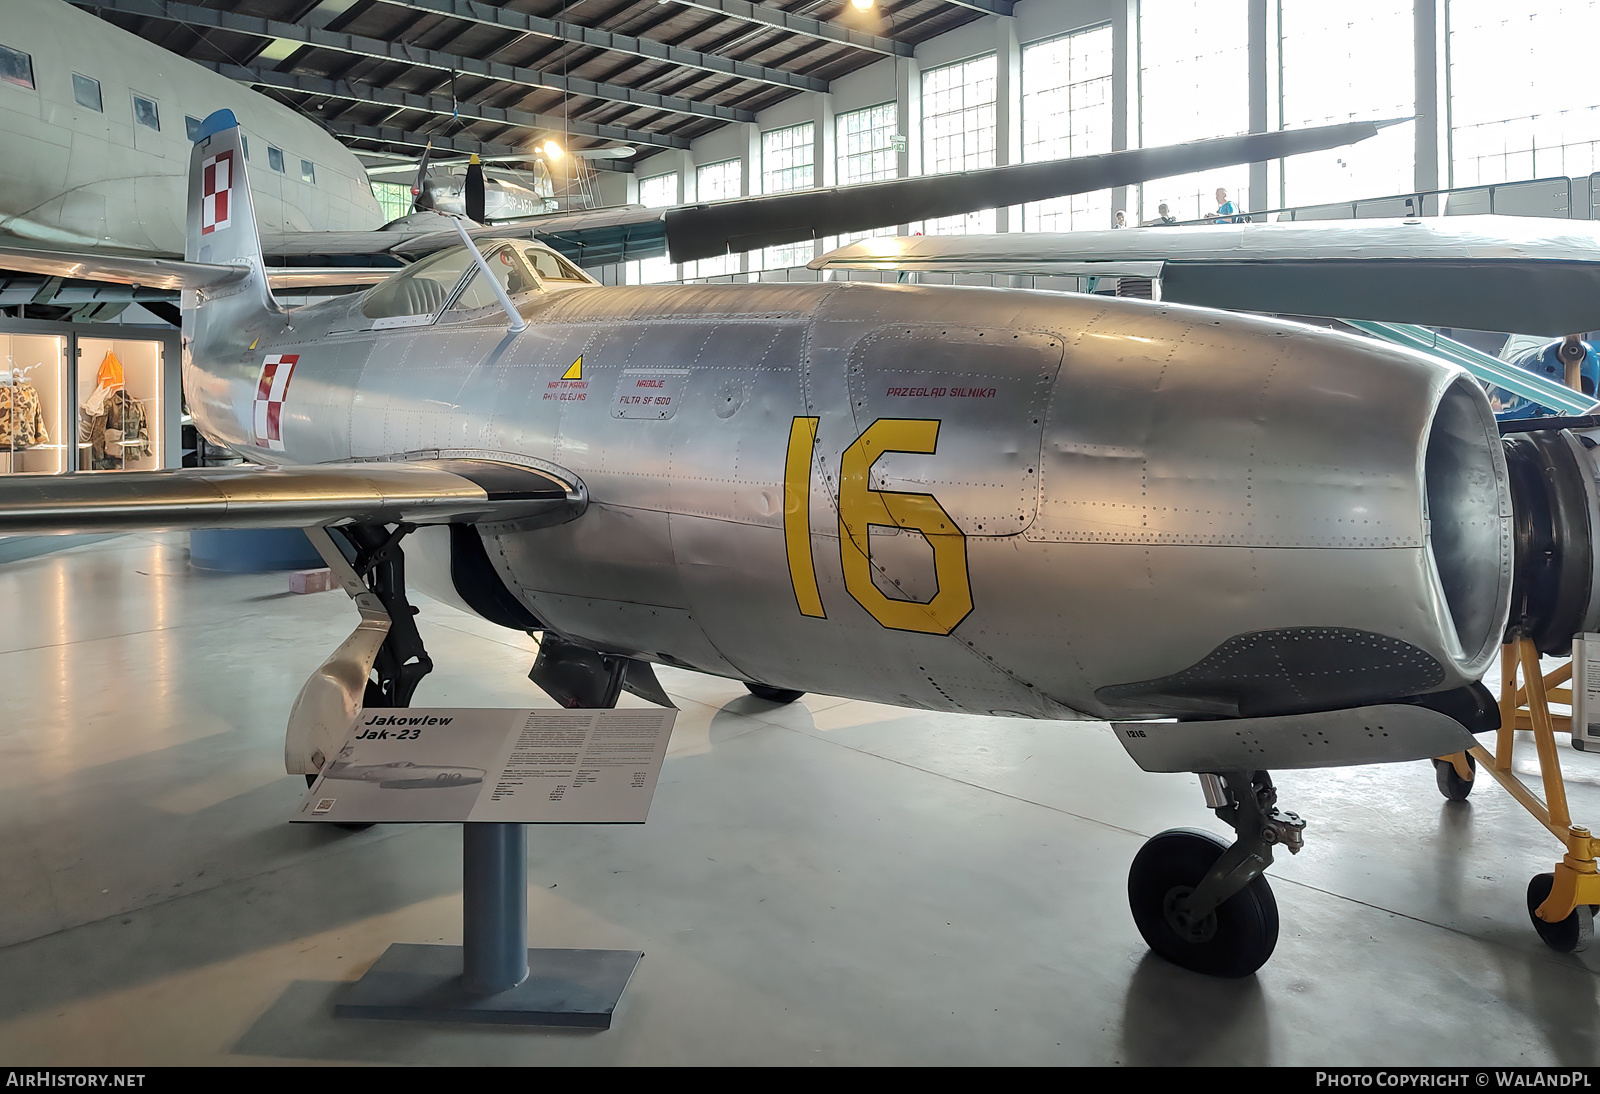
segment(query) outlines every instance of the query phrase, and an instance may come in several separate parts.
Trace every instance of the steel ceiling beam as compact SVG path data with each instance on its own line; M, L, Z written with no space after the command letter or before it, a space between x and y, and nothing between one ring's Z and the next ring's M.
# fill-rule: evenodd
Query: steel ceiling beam
M383 88L366 82L278 71L268 68L211 62L196 62L238 82L355 102L367 102L423 112L444 117L455 116L467 121L481 121L550 133L562 133L667 149L688 149L691 142L686 138L615 126L538 114L511 108L499 108L477 103L453 101L448 97Z
M666 0L683 6L695 8L769 26L802 36L845 45L886 55L908 57L914 56L914 48L906 43L794 14L766 5L738 0Z
M686 114L718 121L754 122L757 116L752 111L700 103L678 96L669 96L413 46L258 17L200 7L171 0L78 0L79 5L131 15L158 18L186 24L287 41L324 49L410 65L615 102L639 108Z
M1014 0L946 0L950 5L994 15L1013 16Z
M684 67L793 89L825 93L830 88L827 81L797 73L711 54L658 41L541 17L469 0L379 0L384 4L413 11L437 14L468 22L509 29L519 33L623 53Z
M526 155L526 150L503 144L430 133L421 133L389 126L371 126L329 121L323 125L334 135L350 139L367 140L422 149L431 143L435 152L476 153L482 156ZM627 170L630 168L605 161L592 161L587 166L605 170ZM361 149L350 149L357 155L363 154Z

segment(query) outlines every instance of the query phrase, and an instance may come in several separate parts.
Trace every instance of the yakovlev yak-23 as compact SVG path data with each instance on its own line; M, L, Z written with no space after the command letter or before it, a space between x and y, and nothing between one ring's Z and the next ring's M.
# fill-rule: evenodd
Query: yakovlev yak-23
M1219 975L1248 975L1271 955L1279 923L1264 871L1276 846L1300 850L1303 821L1280 808L1267 770L1406 760L1460 753L1499 718L1481 682L1511 616L1552 644L1600 624L1593 541L1600 519L1594 454L1558 422L1503 445L1483 389L1461 369L1398 348L1292 323L1159 303L1013 290L847 283L601 287L540 243L500 240L445 249L363 293L284 312L267 289L236 126L224 110L200 128L191 169L184 290L184 391L199 429L262 467L9 480L0 485L0 532L304 525L359 607L363 622L304 688L289 721L288 770L317 772L365 706L403 706L430 665L404 594L407 563L430 594L543 639L532 679L567 706L609 706L623 688L665 704L652 663L730 677L779 702L809 690L929 710L1112 721L1127 751L1145 770L1200 772L1207 804L1238 832L1234 845L1185 829L1156 835L1134 859L1129 886L1133 915L1150 946L1175 963Z

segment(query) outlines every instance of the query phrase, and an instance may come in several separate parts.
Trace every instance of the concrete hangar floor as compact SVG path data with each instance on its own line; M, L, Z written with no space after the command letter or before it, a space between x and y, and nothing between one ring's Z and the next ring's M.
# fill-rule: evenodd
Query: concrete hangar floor
M358 834L284 822L304 786L281 772L282 728L298 686L356 622L343 594L288 595L284 575L215 576L190 570L183 536L127 536L0 566L0 1063L127 1065L299 1062L434 1064L1596 1064L1600 951L1557 956L1534 936L1523 904L1527 879L1556 861L1556 845L1488 779L1464 805L1444 802L1427 763L1281 775L1282 804L1309 819L1305 852L1272 868L1284 928L1274 958L1251 980L1211 981L1149 956L1125 907L1126 867L1145 837L1169 826L1221 827L1204 809L1194 777L1141 774L1103 727L938 715L815 696L778 708L726 681L667 669L661 679L682 710L648 825L534 829L530 834L530 945L638 948L646 953L608 1032L593 1033L334 1019L337 996L393 942L460 942L460 836L452 825L379 826ZM438 667L417 692L416 705L549 705L526 679L533 641L422 600L421 627ZM1600 820L1600 757L1562 750L1575 819Z

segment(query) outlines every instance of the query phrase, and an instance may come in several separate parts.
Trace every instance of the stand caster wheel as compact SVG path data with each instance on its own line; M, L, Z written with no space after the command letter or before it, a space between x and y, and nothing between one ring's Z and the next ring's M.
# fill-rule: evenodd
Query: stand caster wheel
M777 704L786 704L791 703L805 695L804 691L777 688L755 683L746 683L747 688L755 697Z
M1444 797L1452 801L1466 801L1476 780L1462 780L1456 771L1453 763L1447 760L1434 759L1437 786ZM1469 752L1466 757L1469 769L1475 774L1477 770L1477 761Z
M1191 894L1229 845L1217 836L1194 829L1174 829L1156 835L1141 848L1130 868L1128 887L1130 908L1139 931L1154 952L1176 965L1209 975L1234 978L1248 977L1263 965L1274 951L1279 931L1279 919L1275 899L1265 878L1259 876L1198 922L1185 915L1181 899Z
M1555 923L1546 922L1535 914L1536 910L1548 897L1553 886L1553 873L1543 873L1536 876L1530 881L1527 892L1527 907L1533 926L1540 937L1552 950L1562 953L1582 952L1590 945L1594 936L1595 905L1580 905L1565 919Z
M341 829L354 832L363 831L373 826L373 822L335 822L334 826ZM308 789L315 783L317 775L312 773L305 774L306 785Z

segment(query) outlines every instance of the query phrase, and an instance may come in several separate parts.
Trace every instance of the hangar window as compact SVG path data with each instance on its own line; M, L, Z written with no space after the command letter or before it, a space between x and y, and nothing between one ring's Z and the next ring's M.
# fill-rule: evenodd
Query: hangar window
M1147 0L1139 6L1139 144L1150 147L1248 132L1249 124L1248 0ZM1166 201L1179 219L1195 219L1216 209L1215 189L1227 188L1229 199L1241 208L1248 208L1249 167L1243 165L1147 182L1141 188L1140 220L1155 220L1159 204Z
M839 184L847 185L894 179L898 173L898 153L904 146L903 137L897 144L898 128L896 103L890 102L836 115L836 167ZM883 233L869 232L849 233L824 241L824 250Z
M248 138L241 131L240 138L242 151L245 159L248 161L250 157L249 152Z
M1365 4L1358 10L1320 0L1280 0L1280 88L1283 128L1299 128L1374 118L1410 116L1415 109L1413 0L1386 0ZM1338 149L1297 155L1283 160L1284 205L1303 205L1402 192L1414 186L1415 121L1384 128L1376 137Z
M1600 7L1576 0L1540 0L1536 3L1498 5L1476 0L1449 0L1448 31L1451 185L1459 187L1564 175L1576 178L1600 169L1600 93L1582 65L1569 62L1560 52L1593 41L1600 28Z
M815 170L815 126L812 121L761 133L761 148L762 194L773 194L811 188L814 184ZM814 257L814 243L808 241L765 248L759 255L762 268L777 269L803 265Z
M191 142L195 141L200 130L202 124L201 120L185 115L185 121L186 131L188 138Z
M160 130L158 107L154 100L135 94L132 99L136 124L158 131Z
M301 160L301 169L300 176L303 182L315 184L315 166L311 161Z
M1112 27L1105 25L1030 44L1022 49L1022 117L1024 162L1033 162L1112 151ZM1112 215L1110 190L1026 204L1023 221L1029 231L1058 231L1111 228Z
M35 89L35 85L30 54L0 45L0 82L5 82L31 89Z
M269 145L268 147L269 167L273 170L281 173L285 171L283 152L279 149Z
M934 174L995 166L997 67L995 54L988 55L926 71L923 75L923 160L925 172ZM925 229L929 234L952 234L994 231L995 213L990 209L969 214L927 221Z
M893 139L897 132L896 103L891 102L836 115L837 168L839 183L843 185L892 179L897 174L897 150Z
M386 223L405 217L413 211L413 199L408 185L401 183L392 183L372 180L370 187L379 205Z
M79 105L98 112L103 112L103 105L101 89L99 81L73 72L72 81L75 102Z
M677 204L678 177L677 173L668 173L640 180L638 190L639 203L647 208L660 208ZM629 262L625 270L626 282L634 284L646 284L673 280L676 275L676 266L666 254L651 259ZM539 264L543 252L528 250L525 255L542 276L547 276Z
M696 195L692 200L707 202L739 197L742 193L742 162L735 159L697 166L695 175ZM723 255L685 265L684 277L709 277L736 273L740 270L738 255Z

